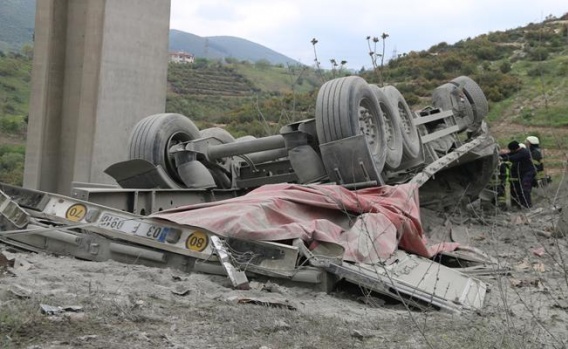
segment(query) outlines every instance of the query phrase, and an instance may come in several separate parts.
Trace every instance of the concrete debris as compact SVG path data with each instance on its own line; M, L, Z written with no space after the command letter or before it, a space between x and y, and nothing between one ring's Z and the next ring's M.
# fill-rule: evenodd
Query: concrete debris
M22 287L18 285L11 285L11 287L7 290L12 294L16 296L16 297L24 299L25 298L30 298L33 293L33 291L29 289Z
M0 253L0 268L4 268L8 267L13 268L14 266L15 259L10 259L2 253Z
M522 214L516 214L511 217L511 219L510 224L515 225L526 225L530 224L530 218L526 216L528 215Z
M568 302L567 302L563 300L556 300L552 306L550 307L560 309L567 311L568 311Z
M540 257L544 255L546 251L545 251L544 247L539 247L531 250L532 253L537 256Z
M176 282L183 281L187 279L187 278L177 275L172 275L172 280Z
M275 331L285 331L291 329L291 327L289 324L282 320L276 320L273 325L273 328L271 328ZM292 309L295 310L297 309Z
M356 329L351 332L351 336L354 338L361 340L370 338L377 337L377 331L372 331L360 330Z
M540 279L521 279L521 280L513 278L510 278L509 280L512 286L520 288L525 287L534 287L544 291L545 287Z
M514 267L515 270L518 271L525 271L531 269L531 267L528 261L528 260L525 259L519 264Z
M55 306L44 304L40 304L40 308L42 313L48 315L56 315L61 314L67 312L80 312L84 309L82 308L84 307L75 305L61 306Z
M231 297L226 300L231 302L235 302L238 304L250 304L259 305L276 308L280 308L290 310L297 310L297 306L293 304L287 300L283 300L272 298L259 298L237 297Z
M537 236L543 237L546 238L551 238L553 235L553 233L549 231L538 229L534 229L535 232Z
M190 294L191 292L192 291L188 288L187 288L180 285L171 290L172 293L179 296L185 296Z
M87 335L83 336L77 337L77 340L84 342L93 340L98 338L98 336L96 335Z
M546 268L544 264L540 262L536 263L534 263L532 267L534 271L540 272L542 273L546 271Z
M532 270L540 272L545 272L546 270L544 263L540 262L538 262L530 264L528 260L526 258L522 263L518 264L514 269L519 272L523 272L527 271Z
M271 293L277 293L281 294L283 293L279 285L269 281L270 282L266 282L262 287L261 290L264 291Z

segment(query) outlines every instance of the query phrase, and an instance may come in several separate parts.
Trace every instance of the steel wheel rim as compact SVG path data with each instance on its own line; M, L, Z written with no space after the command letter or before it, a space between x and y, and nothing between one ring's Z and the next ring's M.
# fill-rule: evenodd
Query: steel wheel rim
M402 128L405 134L410 135L411 133L411 124L410 117L403 106L399 103L398 106L399 112L399 116L400 114L402 124Z
M385 127L384 134L385 132L386 144L388 149L394 149L395 138L395 135L392 117L388 117L386 110L388 110L389 109L383 107L383 103L380 103L380 108L382 112L382 116L384 121Z
M380 153L380 147L379 138L381 134L381 131L376 121L375 116L371 112L369 106L369 102L365 100L362 100L359 106L359 115L358 119L359 123L359 130L365 137L366 142L372 155L376 158Z
M177 170L177 166L175 160L175 156L171 155L170 150L174 146L186 142L190 141L194 138L188 134L183 132L177 132L173 134L168 140L166 146L164 150L165 154L164 158L165 160L166 169L165 169L167 173L181 183L183 183L182 179L180 178Z

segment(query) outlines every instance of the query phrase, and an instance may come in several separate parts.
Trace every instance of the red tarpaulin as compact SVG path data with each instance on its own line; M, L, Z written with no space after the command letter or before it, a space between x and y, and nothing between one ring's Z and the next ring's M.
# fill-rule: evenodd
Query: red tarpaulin
M459 245L455 243L445 243L428 246L420 222L417 185L411 184L375 187L352 191L336 185L316 185L277 184L263 186L243 196L223 201L190 205L156 213L151 216L178 223L201 227L222 236L248 240L278 241L300 238L310 246L314 246L318 241L340 244L345 250L343 260L366 263L373 263L388 258L399 247L409 252L426 257L431 257L441 251L452 251Z

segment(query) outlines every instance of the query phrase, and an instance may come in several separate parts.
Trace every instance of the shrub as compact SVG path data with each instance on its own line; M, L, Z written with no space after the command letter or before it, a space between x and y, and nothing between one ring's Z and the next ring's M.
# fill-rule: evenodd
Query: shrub
M2 182L14 185L22 185L23 181L24 158L24 154L16 148L16 152L2 152L2 149L6 150L6 147L2 147L0 150L0 182Z
M540 64L537 64L537 65L527 71L527 75L531 77L538 77L544 74L548 74L550 73L549 69L545 66Z
M11 133L20 133L24 131L26 126L24 118L25 117L12 115L8 115L0 118L0 130L4 132ZM4 107L5 111L9 104Z
M499 69L501 72L501 73L505 74L510 72L512 68L511 65L508 61L504 61L499 65Z
M527 53L527 57L529 60L536 61L543 61L547 60L549 56L549 52L547 48L543 47L535 47L537 48L528 49Z
M568 61L565 61L561 63L558 68L558 72L557 75L561 76L565 76L568 75Z
M270 61L269 61L265 59L262 59L255 62L255 67L262 70L269 68L271 66Z

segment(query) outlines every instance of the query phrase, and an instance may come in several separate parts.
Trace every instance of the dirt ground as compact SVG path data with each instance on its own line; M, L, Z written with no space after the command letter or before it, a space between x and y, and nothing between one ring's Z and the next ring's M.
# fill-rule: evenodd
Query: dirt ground
M453 239L481 249L511 267L509 275L479 276L490 286L483 309L455 315L433 310L423 312L409 309L403 304L342 282L330 295L303 284L291 284L272 279L253 279L250 290L234 290L226 277L122 264L112 261L100 263L82 261L71 258L17 251L7 245L0 245L0 252L16 262L14 268L0 268L0 348L331 348L565 348L568 344L568 246L566 238L553 233L564 204L568 211L568 191L565 184L558 191L558 182L534 192L535 207L525 211L501 211L474 205L445 214L423 211L422 220L431 241L450 239L448 225L452 227ZM238 302L243 299L265 300L264 305ZM268 301L281 307L269 306ZM46 305L59 307L51 310Z

